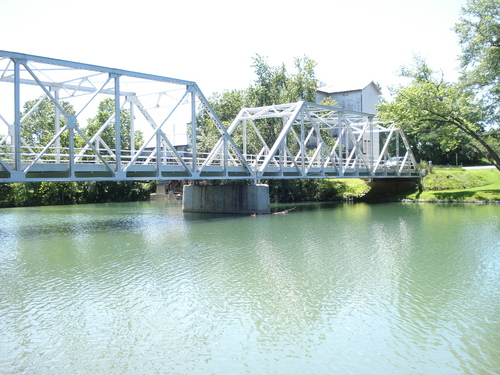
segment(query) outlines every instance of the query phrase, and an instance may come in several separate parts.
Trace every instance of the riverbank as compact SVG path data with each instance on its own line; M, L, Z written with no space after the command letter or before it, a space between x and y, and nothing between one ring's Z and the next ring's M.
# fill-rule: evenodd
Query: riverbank
M412 192L396 198L399 200L409 202L422 202L451 203L455 202L462 203L500 203L500 173L495 167L486 168L482 167L480 168L433 168L433 171L425 176L422 181L423 191Z

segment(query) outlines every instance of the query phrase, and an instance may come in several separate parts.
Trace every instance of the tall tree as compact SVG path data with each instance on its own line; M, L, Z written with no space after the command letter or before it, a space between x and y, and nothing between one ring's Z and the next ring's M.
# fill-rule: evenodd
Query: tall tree
M315 76L315 71L316 63L312 60L305 56L301 58L297 57L294 60L295 73L289 74L284 63L278 66L269 66L267 58L257 55L253 59L253 67L257 78L248 90L248 100L250 105L255 106L261 106L288 103L302 100L314 102L317 85L317 80Z
M460 57L462 72L462 84L467 87L473 88L484 100L482 104L488 109L489 120L494 123L500 122L500 0L468 0L466 4L462 9L460 18L454 29L458 36L462 52Z
M473 91L464 88L457 84L447 82L429 67L423 59L416 58L414 67L403 68L402 75L411 78L411 83L406 86L400 87L394 91L395 97L393 101L378 106L378 116L384 120L397 122L407 133L425 136L433 135L440 148L447 149L457 148L467 142L473 145L483 152L486 157L500 170L500 159L499 150L495 149L495 144L489 142L486 131L485 114L484 108L476 97Z
M302 100L311 102L315 102L315 95L317 88L317 80L315 76L315 69L316 63L312 60L305 56L301 58L294 58L294 62L295 72L290 74L287 70L285 64L274 66L269 65L266 58L257 54L253 59L252 67L254 68L256 76L254 83L248 88L247 101L247 107L255 107L296 102ZM261 133L266 143L273 144L280 132L283 124L280 119L269 119L264 121L265 125L261 127Z
M221 94L215 93L209 99L211 105L223 123L227 126L233 121L241 108L246 107L256 107L296 102L301 100L314 102L317 86L317 80L315 76L316 63L306 56L299 58L294 58L294 73L289 73L284 63L277 66L269 65L266 57L256 55L251 66L255 69L256 80L246 90L237 90L225 91ZM199 136L201 144L200 149L207 152L220 135L213 122L203 113L198 116L198 121L200 125ZM266 119L261 129L262 136L268 144L272 144L281 131L282 122L278 119ZM238 134L233 135L238 140Z

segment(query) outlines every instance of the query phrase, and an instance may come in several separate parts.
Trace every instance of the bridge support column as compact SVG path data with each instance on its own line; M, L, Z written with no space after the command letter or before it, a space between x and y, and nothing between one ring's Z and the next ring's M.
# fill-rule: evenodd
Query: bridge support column
M185 185L183 189L183 212L216 213L247 214L266 214L270 213L269 191L268 185L262 184L257 184L253 185L221 185L211 186Z

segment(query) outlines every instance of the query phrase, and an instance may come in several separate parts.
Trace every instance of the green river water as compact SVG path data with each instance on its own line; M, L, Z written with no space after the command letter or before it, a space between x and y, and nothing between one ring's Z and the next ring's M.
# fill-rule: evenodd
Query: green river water
M183 214L180 202L138 203L0 209L0 374L429 374L500 374L500 205L379 204L304 204L285 215L239 216Z

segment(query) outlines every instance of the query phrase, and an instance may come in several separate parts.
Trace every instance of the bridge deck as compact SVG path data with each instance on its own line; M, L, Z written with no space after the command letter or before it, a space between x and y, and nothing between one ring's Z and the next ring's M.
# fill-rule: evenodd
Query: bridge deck
M208 159L197 159L201 164L195 166L194 171L191 166L193 161L191 157L182 157L185 165L179 165L174 158L163 158L158 165L155 159L133 164L121 163L120 173L116 171L116 164L110 162L106 164L88 161L77 163L46 161L34 163L23 163L21 176L12 171L14 164L10 163L0 163L0 182L25 181L75 181L98 180L165 180L235 179L258 179L286 179L309 178L376 178L419 177L418 171L408 166L389 166L379 165L375 170L366 167L358 162L353 162L349 164L335 165L331 163L322 166L317 163L313 163L306 168L300 169L291 161L280 165L276 162L266 168L264 173L259 174L259 170L262 164L249 164L250 172L245 166L220 163L203 166L203 162Z

